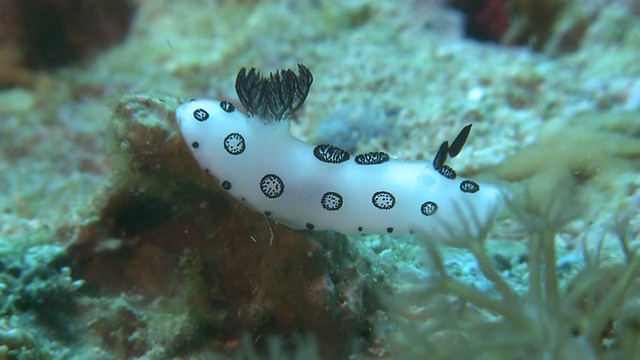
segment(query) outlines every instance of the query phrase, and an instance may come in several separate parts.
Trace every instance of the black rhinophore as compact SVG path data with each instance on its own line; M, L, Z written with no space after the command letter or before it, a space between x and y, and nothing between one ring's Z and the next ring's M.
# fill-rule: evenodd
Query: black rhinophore
M443 142L440 146L433 160L433 167L444 176L451 179L455 179L456 175L454 170L446 165L447 155L453 158L459 154L467 140L472 126L471 124L464 126L449 147L448 141Z

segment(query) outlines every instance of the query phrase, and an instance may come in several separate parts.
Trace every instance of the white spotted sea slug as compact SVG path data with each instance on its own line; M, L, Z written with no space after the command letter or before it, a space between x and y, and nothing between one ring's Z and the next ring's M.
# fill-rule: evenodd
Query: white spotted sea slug
M291 70L282 70L263 78L255 69L241 69L236 80L236 92L249 115L242 114L231 102L208 99L195 99L180 105L176 113L181 134L202 169L213 176L224 189L241 202L275 221L295 229L332 230L345 234L412 234L451 242L477 236L492 223L504 200L501 190L496 186L459 178L453 169L445 164L447 158L458 155L469 135L471 125L465 126L452 143L442 142L432 162L397 160L382 152L372 152L354 156L335 146L328 144L312 145L292 136L287 118L303 104L313 80L310 70L298 64L299 75Z

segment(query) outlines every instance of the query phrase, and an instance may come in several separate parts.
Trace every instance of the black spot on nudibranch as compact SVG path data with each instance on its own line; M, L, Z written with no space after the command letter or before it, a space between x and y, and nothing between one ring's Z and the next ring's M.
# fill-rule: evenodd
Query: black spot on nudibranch
M201 122L207 120L209 117L209 113L203 109L202 108L198 108L193 112L193 116L196 120Z
M306 223L306 228L310 230L313 230L315 227L315 225L311 223Z
M469 180L463 180L460 185L460 189L462 192L469 193L474 193L480 190L479 184L478 184L473 181Z
M386 229L387 233L391 233L395 230L394 229L393 227L389 227Z
M372 202L375 207L384 210L388 210L394 207L396 202L395 197L391 193L384 191L380 191L375 193L372 197Z
M225 101L221 101L220 104L221 109L226 112L229 113L233 112L235 109L234 105L232 103Z
M232 186L230 182L225 180L225 181L222 182L221 186L226 190L230 190Z
M447 178L452 180L456 178L457 176L456 172L449 166L448 165L444 165L437 171L446 178Z
M368 153L356 155L355 160L356 164L367 165L372 165L381 164L390 160L389 155L383 152L370 152Z
M199 147L199 143L196 141L195 141L191 144L194 149L197 149Z
M226 151L232 155L238 155L243 153L246 147L244 138L241 134L233 132L227 135L224 140L224 147Z
M337 210L341 208L343 204L343 197L339 194L335 192L326 192L321 199L321 204L324 209L329 211L333 211Z
M431 201L427 201L421 205L421 213L426 216L430 216L435 214L438 210L438 206L435 202Z
M267 197L272 199L277 198L283 194L284 190L284 184L281 178L274 174L266 174L260 181L260 188L263 194Z
M357 228L359 232L362 232L363 231L363 227L361 226L360 226Z
M270 216L273 214L269 211L265 211L264 213L266 216Z
M341 163L346 161L350 158L350 154L346 151L335 146L327 144L320 144L315 147L313 151L315 157L321 161L328 163Z

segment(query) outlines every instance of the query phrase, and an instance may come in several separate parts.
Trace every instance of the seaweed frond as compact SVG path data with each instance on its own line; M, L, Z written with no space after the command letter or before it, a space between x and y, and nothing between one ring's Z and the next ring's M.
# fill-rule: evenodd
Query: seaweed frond
M580 212L570 204L572 195L549 192L546 199L535 198L526 188L519 200L508 202L512 212L523 222L528 234L528 291L520 295L496 268L490 254L485 250L482 238L466 242L466 248L474 258L480 271L491 287L491 291L480 289L454 277L437 244L426 242L427 257L431 262L433 274L428 280L430 284L418 294L422 303L428 297L427 314L415 321L419 323L419 349L406 347L407 341L401 339L397 345L408 353L431 353L436 358L508 358L599 359L606 357L632 358L637 353L640 336L640 306L630 301L630 295L640 290L637 285L640 274L640 255L630 245L629 222L639 214L637 210L622 207L607 239L615 236L622 251L622 260L614 263L603 261L601 250L604 236L596 250L590 251L584 246L584 268L564 287L560 284L555 239L558 232ZM451 310L451 304L462 304L457 312Z

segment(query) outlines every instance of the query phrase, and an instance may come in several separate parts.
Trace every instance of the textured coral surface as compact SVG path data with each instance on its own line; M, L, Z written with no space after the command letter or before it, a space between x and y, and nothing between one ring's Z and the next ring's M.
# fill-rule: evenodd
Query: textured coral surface
M638 245L640 230L639 122L640 104L640 25L638 0L478 1L473 9L464 1L271 0L257 1L22 1L0 0L0 307L0 358L149 358L343 358L352 357L453 358L522 358L526 356L545 358L624 358L638 353ZM296 232L266 220L220 192L214 180L200 171L177 132L173 110L183 100L199 97L226 98L240 107L234 92L234 78L239 68L255 66L265 73L303 63L314 73L314 84L303 107L293 115L292 133L312 143L329 142L353 152L385 151L395 158L431 160L440 143L465 125L473 123L473 131L462 153L452 163L458 173L500 183L513 192L513 201L484 241L463 249L437 249L426 239L374 236L349 238L333 233ZM464 32L470 21L492 37L481 43Z
M135 13L134 3L129 0L90 0L86 1L76 0L36 0L32 1L4 0L0 2L0 64L3 70L0 76L0 87L20 85L27 85L33 81L35 76L34 70L59 67L83 60L97 52L123 39L127 33Z

